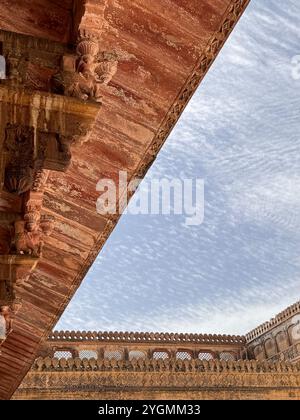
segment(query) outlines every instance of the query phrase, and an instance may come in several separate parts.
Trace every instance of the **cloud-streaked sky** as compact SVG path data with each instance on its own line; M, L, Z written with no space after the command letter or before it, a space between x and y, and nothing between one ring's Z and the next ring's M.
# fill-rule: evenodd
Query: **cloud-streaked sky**
M300 0L253 0L175 128L145 180L161 177L203 178L205 182L205 220L201 226L185 226L184 216L142 216L124 215L59 322L57 329L163 331L243 334L299 299L300 269L300 80L293 80L291 60L293 56L300 54Z

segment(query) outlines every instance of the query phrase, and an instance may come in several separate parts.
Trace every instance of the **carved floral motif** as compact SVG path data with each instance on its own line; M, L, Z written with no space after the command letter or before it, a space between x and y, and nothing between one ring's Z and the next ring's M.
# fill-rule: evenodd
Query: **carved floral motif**
M21 194L30 189L34 179L34 152L35 148L34 143L34 128L15 124L8 124L5 131L5 145L6 149L9 154L9 161L6 167L4 184L8 191L14 193Z
M20 195L32 189L42 174L43 169L61 171L66 170L71 160L71 154L70 147L73 139L56 133L37 131L36 134L34 128L17 124L8 124L5 131L5 146L8 156L5 171L5 176L4 185L9 192Z

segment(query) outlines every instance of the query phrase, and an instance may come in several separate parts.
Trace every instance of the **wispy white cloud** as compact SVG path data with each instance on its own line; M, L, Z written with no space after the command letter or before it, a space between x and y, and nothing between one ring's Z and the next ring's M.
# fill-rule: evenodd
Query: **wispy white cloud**
M59 323L58 328L71 329L147 330L242 333L254 327L299 298L300 194L300 124L299 120L300 98L300 81L292 79L291 58L300 53L300 5L298 0L252 0L248 9L189 105L147 177L204 177L206 188L205 221L201 226L187 228L182 217L160 216L127 216L123 217Z

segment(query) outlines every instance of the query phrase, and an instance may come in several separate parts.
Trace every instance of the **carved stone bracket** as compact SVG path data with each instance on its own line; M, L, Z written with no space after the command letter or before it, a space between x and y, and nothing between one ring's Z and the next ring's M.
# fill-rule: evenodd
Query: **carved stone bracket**
M33 127L10 123L6 125L5 134L5 145L6 157L4 181L4 185L8 192L22 194L31 189L44 169L62 171L66 170L70 163L71 157L70 146L73 140L56 133L37 131Z
M12 243L11 250L18 255L30 255L36 257L40 257L42 252L45 237L50 235L52 233L54 226L54 218L48 214L41 215L41 208L43 197L43 193L38 193L30 192L30 196L26 200L24 215L24 219L15 221L14 226L14 238Z
M100 52L99 47L99 40L86 32L82 32L79 37L76 50L76 55L65 55L63 58L63 69L53 77L53 90L58 93L63 93L68 96L72 96L84 101L89 100L93 100L102 104L102 88L110 82L117 71L117 57L114 53Z
M34 132L33 127L27 127L25 126L8 124L5 130L5 148L7 152L8 159L5 169L5 181L4 181L6 189L10 192L14 192L21 194L31 188L34 176L34 162L33 162L35 150L34 141Z
M0 316L0 331L2 321L2 337L3 333L4 318L9 325L6 329L8 333L11 330L13 316L21 306L22 302L16 291L16 286L22 286L28 279L32 271L38 262L41 255L45 237L51 234L54 224L54 220L51 216L41 213L43 193L31 191L23 195L23 199L24 213L12 213L10 218L3 217L3 213L0 213ZM5 340L0 338L0 344Z
M89 33L85 30L80 30L78 34L78 40L73 48L65 45L7 32L0 31L0 42L3 46L3 58L7 64L7 79L3 80L2 84L19 89L37 90L67 96L71 96L83 101L92 100L98 103L102 102L103 89L110 82L117 71L118 57L116 53L99 50L100 40L97 35Z

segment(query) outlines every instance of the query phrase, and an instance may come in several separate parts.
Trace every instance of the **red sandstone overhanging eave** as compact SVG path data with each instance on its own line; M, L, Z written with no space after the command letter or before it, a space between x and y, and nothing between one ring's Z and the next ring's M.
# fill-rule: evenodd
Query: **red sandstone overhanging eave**
M60 42L68 42L71 29L72 21L73 0L65 0L61 1L53 0L1 0L0 11L0 29L4 30L47 39Z
M119 2L110 0L105 10L105 30L102 36L102 50L115 50L119 58L118 72L104 95L104 104L87 142L74 148L72 164L65 174L51 172L47 182L43 207L45 212L54 216L56 220L56 226L51 236L47 238L42 257L27 283L21 290L23 305L16 318L13 330L1 348L0 365L0 399L10 398L35 359L41 341L47 337L64 310L116 224L118 220L110 220L96 213L95 204L98 197L95 187L101 177L117 179L118 170L127 170L130 177L143 177L177 121L189 100L203 78L248 4L249 0L193 0L186 2L179 0L158 0L151 2L140 0L123 0ZM16 24L15 31L27 32L28 18ZM36 25L33 33L41 37L43 26ZM26 11L20 17L28 16L27 2L22 2ZM0 14L0 20L5 19L4 8ZM51 2L53 12L58 2ZM14 30L12 21L7 29ZM9 5L15 2L4 2Z

